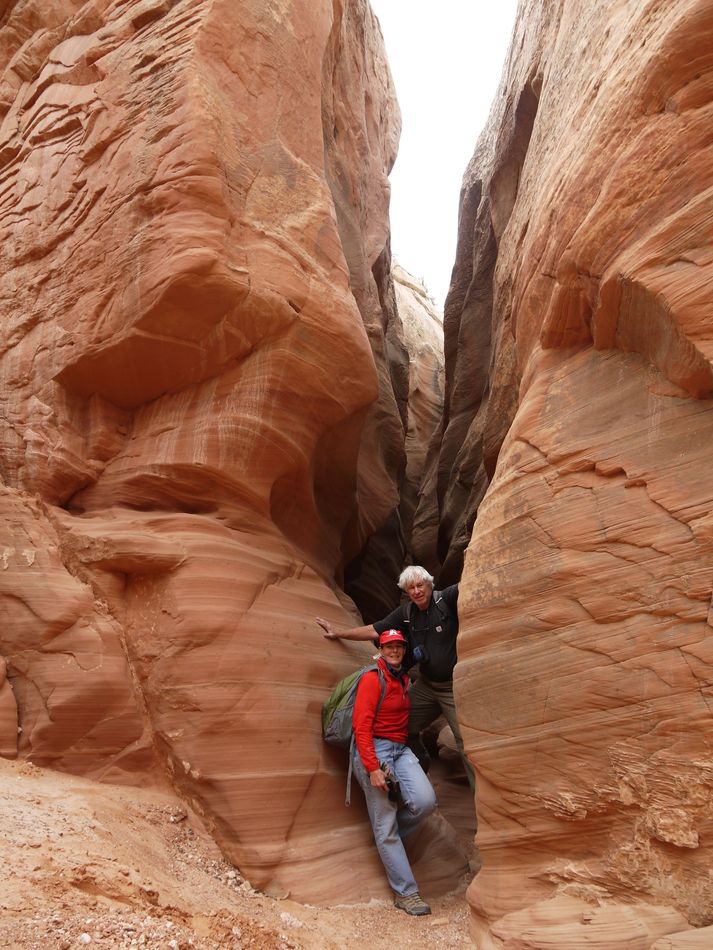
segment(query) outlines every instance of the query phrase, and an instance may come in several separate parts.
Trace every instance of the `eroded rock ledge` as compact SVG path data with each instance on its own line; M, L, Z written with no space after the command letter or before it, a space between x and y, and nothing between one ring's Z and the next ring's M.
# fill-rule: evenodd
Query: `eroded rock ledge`
M405 468L409 362L390 278L387 175L395 156L400 121L378 26L365 0L291 0L257 3L228 0L10 0L0 12L0 178L2 345L0 349L0 508L4 520L0 572L0 752L78 774L117 782L169 785L201 814L224 852L256 887L305 900L366 899L386 892L363 808L343 809L343 763L322 749L318 712L329 687L361 660L356 649L322 644L314 615L351 625L354 607L338 590L346 566L394 515ZM433 872L447 890L453 870L444 864Z

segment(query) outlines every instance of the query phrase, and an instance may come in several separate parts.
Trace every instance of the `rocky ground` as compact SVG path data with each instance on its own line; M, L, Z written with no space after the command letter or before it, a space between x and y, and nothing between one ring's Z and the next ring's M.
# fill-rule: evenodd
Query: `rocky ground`
M321 908L270 898L254 891L235 868L226 863L199 823L167 793L98 784L23 763L0 760L0 856L3 872L0 882L0 947L27 950L68 950L81 947L171 950L239 950L243 948L327 948L456 947L472 946L468 936L468 913L463 891L431 901L433 913L429 918L411 918L381 900L364 905Z

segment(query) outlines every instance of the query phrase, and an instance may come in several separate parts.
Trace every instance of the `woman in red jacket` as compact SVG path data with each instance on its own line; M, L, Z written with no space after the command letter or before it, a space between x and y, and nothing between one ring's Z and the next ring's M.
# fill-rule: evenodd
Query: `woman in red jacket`
M376 844L390 884L396 895L395 906L412 915L430 914L430 908L421 898L403 844L403 839L413 832L436 806L435 794L415 755L407 745L409 706L408 692L409 680L402 667L407 641L400 631L391 629L381 633L379 640L380 657L378 663L386 682L386 691L381 705L382 679L377 671L366 672L359 681L353 713L353 724L355 739L354 772L364 792ZM387 774L392 774L399 785L400 799L392 802L387 783Z

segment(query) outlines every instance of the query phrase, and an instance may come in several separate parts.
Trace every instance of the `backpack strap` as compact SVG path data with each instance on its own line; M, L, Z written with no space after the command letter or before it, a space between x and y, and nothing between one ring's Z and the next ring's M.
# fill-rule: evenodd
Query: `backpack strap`
M433 590L433 599L436 606L443 619L450 619L451 615L451 612L448 606L444 600L442 591Z
M443 619L449 619L452 615L450 610L443 597L443 591L433 590L432 595L435 606ZM415 609L415 605L411 600L406 606L406 616L404 622L412 625Z
M345 805L350 807L351 797L351 784L353 769L353 755L355 743L355 738L353 730L349 750L349 762L346 789ZM381 683L381 694L375 710L375 719L384 700L387 687L386 679L380 667L375 666L368 669L375 669L379 676ZM364 671L369 673L369 670Z

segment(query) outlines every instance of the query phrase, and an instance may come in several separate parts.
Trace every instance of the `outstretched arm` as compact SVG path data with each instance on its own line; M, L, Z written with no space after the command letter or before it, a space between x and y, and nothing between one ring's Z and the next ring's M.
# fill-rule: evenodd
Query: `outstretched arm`
M369 624L361 627L350 628L345 630L335 631L330 622L322 618L317 617L316 622L324 629L324 637L327 639L342 639L360 641L374 640L378 635L373 625Z

